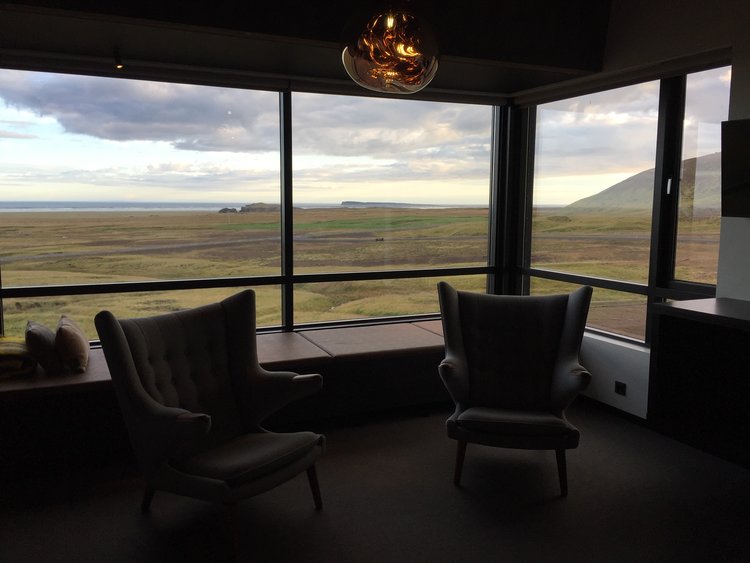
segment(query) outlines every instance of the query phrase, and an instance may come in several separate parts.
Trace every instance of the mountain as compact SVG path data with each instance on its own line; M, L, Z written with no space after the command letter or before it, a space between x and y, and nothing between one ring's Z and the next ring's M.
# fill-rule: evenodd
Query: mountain
M653 199L654 168L636 174L594 195L581 199L566 206L565 210L569 212L578 212L593 211L598 212L651 209ZM704 211L720 210L721 197L721 152L684 160L682 164L681 199L683 207L692 200L693 209ZM700 187L696 195L695 191L696 181Z

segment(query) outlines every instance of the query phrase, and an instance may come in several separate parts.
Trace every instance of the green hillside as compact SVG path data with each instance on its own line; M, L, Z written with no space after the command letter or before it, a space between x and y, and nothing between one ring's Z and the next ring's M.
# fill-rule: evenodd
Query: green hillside
M586 197L566 206L566 212L607 212L627 210L642 210L652 208L654 177L655 172L653 168L634 175L592 196ZM721 153L714 153L683 161L681 189L682 207L689 206L691 201L694 209L708 212L720 209ZM695 190L696 184L700 187L696 194Z

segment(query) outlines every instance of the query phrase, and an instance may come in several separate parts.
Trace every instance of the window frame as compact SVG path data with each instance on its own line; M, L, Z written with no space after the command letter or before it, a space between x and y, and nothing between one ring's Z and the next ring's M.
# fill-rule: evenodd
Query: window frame
M409 279L429 277L446 277L470 275L484 275L488 281L495 272L491 249L496 247L493 226L498 218L491 213L494 199L495 157L505 144L494 129L495 115L500 110L489 102L479 103L475 100L469 103L493 107L490 169L488 176L488 262L482 266L424 268L402 270L389 269L355 272L317 273L296 274L294 270L293 225L293 150L292 89L277 90L279 99L280 195L280 233L281 269L279 275L173 279L152 281L90 283L72 285L38 285L7 287L2 284L2 264L0 260L0 334L4 334L4 300L43 298L48 297L177 290L185 290L277 285L281 288L281 325L260 327L258 332L289 331L326 326L344 326L427 320L439 318L439 312L410 315L299 323L294 323L294 286L302 283ZM182 79L171 82L199 84L209 86L226 86L221 80L201 81ZM54 69L42 70L35 68L15 70L35 72L58 72ZM91 73L79 72L81 76L112 76L104 73ZM247 84L244 89L260 89ZM229 87L244 88L235 83ZM133 79L129 75L120 79Z
M532 277L592 286L646 296L647 306L645 345L651 342L653 306L669 299L690 299L716 296L716 286L674 279L674 260L675 256L686 76L691 73L731 65L724 51L694 64L685 64L665 77L646 72L637 77L627 76L619 80L610 78L561 87L557 96L546 94L544 100L530 96L513 101L505 98L479 99L475 96L419 97L414 99L470 103L492 107L491 163L489 173L488 261L485 266L295 274L293 260L292 98L294 91L353 95L350 91L336 92L309 84L295 91L286 83L272 83L220 72L205 73L191 69L154 69L150 72L142 71L137 76L94 70L85 66L72 70L75 74L176 82L272 91L279 94L280 129L281 271L279 275L224 278L193 278L174 280L12 287L3 286L0 264L0 334L3 327L3 299L122 293L276 285L281 287L281 322L280 326L260 327L260 331L287 331L324 326L377 324L439 318L439 313L294 324L294 285L302 283L379 280L470 275L486 275L488 294L528 294ZM635 283L530 267L532 198L535 140L536 108L539 103L656 79L660 79L660 92L648 283ZM53 60L32 64L3 66L19 70L61 72ZM644 341L588 327L589 331L640 344ZM672 175L672 197L667 197L663 188ZM372 93L361 93L362 97L371 97Z
M620 291L645 296L647 300L645 336L642 340L587 326L588 331L631 343L650 345L653 332L654 306L669 300L681 300L716 297L716 285L675 279L675 267L680 189L680 172L682 164L682 140L684 121L687 76L692 73L732 65L727 60L721 60L709 65L703 65L660 79L658 119L649 262L649 274L647 283L629 282L531 267L533 175L526 175L523 187L527 199L523 212L523 223L518 232L518 238L523 241L523 249L518 261L517 274L521 294L529 294L530 281L532 277L577 284L586 284L596 288ZM523 134L525 147L524 164L526 170L533 170L535 151L536 113L539 102L525 110L523 121ZM626 84L610 85L596 92L637 83L632 80ZM667 194L666 186L671 179L671 188Z

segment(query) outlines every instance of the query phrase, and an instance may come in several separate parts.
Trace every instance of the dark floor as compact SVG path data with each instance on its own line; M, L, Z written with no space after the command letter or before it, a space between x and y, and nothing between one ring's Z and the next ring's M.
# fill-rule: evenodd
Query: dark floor
M304 474L274 490L244 502L239 511L242 534L237 550L240 561L358 562L629 561L750 561L750 471L661 436L592 402L579 400L568 413L583 435L578 449L568 452L570 496L560 499L553 452L515 451L469 445L461 489L451 484L455 442L446 438L443 424L448 411L440 407L425 414L401 412L326 428L329 448L317 466L325 508L316 513ZM233 549L222 507L161 492L155 496L150 515L139 512L141 482L132 466L110 467L93 471L80 468L56 470L40 477L4 484L0 499L0 562L170 561L231 561Z

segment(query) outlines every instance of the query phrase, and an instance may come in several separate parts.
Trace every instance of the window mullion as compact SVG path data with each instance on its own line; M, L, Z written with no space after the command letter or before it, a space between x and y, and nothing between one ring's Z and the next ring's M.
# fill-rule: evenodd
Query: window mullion
M493 271L487 278L487 293L496 294L504 292L506 273L504 260L507 250L507 219L504 202L507 201L508 179L507 169L508 163L508 107L494 106L492 112L491 165L489 216L488 264Z
M294 308L293 299L294 291L293 276L294 272L293 245L293 190L292 141L292 107L291 92L280 92L279 97L280 119L280 157L281 161L280 172L281 196L281 271L282 279L281 312L282 330L291 332L294 322Z
M536 122L537 116L536 107L517 110L518 117L514 129L513 142L519 147L517 151L517 173L514 179L516 190L519 195L515 203L514 211L519 219L516 224L516 261L514 265L518 271L515 276L516 286L514 293L524 295L530 294L530 276L525 274L531 266L534 171L534 165L536 141Z
M657 293L657 288L667 288L674 275L681 161L682 127L683 127L686 78L682 76L661 81L659 105L652 219L652 229L649 271L649 291L646 342L650 341L651 313L652 305L663 300Z

